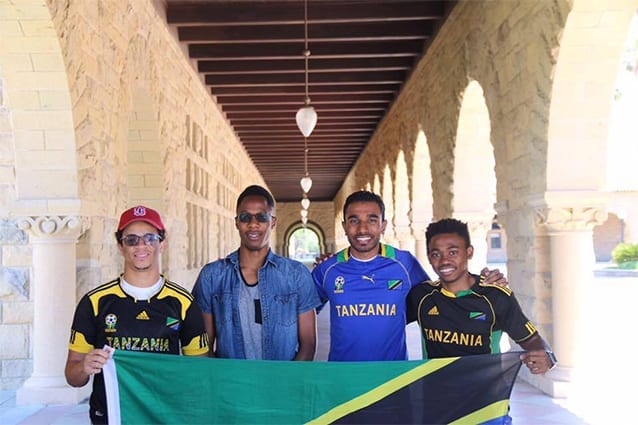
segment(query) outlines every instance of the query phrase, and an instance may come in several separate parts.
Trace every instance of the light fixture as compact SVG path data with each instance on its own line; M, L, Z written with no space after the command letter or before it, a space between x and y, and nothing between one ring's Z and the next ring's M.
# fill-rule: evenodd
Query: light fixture
M306 209L302 209L301 211L301 215L302 219L305 218L307 218L308 214L308 211Z
M302 224L305 226L306 225L308 220L307 217L302 217L301 222L302 220Z
M317 121L317 114L314 108L310 104L311 101L309 96L308 81L308 61L311 53L308 46L308 1L304 0L304 49L303 53L305 62L305 97L304 104L305 106L299 109L296 114L296 122L300 131L305 137L309 137L315 128Z
M307 139L308 138L304 137L304 167L305 173L304 177L300 179L300 184L304 194L307 194L310 190L312 186L312 180L309 175L308 170L308 162L307 158L308 156Z
M304 193L301 203L303 209L308 210L310 203L310 201L306 193Z

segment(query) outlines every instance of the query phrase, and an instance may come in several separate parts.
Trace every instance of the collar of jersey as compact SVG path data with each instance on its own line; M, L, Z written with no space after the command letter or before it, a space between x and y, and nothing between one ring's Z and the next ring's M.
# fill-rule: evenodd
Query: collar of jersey
M394 247L381 243L379 243L378 255L383 257L395 259L396 257L396 252ZM350 251L352 247L348 247L337 254L337 262L344 262L348 261L351 257Z
M442 287L441 288L441 293L446 296L452 298L458 298L470 295L474 292L471 289L460 291L456 294Z
M441 293L446 296L452 298L458 298L471 295L475 292L471 288L466 290L460 291L456 294L446 289L441 285ZM472 274L475 280L475 284L480 283L482 285L485 279L484 275L478 276ZM440 285L440 280L436 282Z

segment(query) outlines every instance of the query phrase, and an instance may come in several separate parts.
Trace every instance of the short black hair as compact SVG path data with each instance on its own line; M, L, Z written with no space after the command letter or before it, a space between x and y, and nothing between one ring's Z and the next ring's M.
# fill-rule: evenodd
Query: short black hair
M257 185L252 185L245 188L239 196L237 200L236 207L237 213L240 205L245 198L252 196L263 197L267 202L268 206L273 210L275 206L275 201L270 192L261 186Z
M466 248L471 246L469 231L467 224L459 220L452 218L446 218L429 224L426 231L426 245L428 248L432 238L440 234L454 233L463 238L466 244Z
M350 204L358 202L375 202L379 207L381 211L381 217L382 221L385 220L385 206L382 198L378 195L372 192L364 190L360 190L352 193L347 198L343 207L343 220L346 221L346 211Z

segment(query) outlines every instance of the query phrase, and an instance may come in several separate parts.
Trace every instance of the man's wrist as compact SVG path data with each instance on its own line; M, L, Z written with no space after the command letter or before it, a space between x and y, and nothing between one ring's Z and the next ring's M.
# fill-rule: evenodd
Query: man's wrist
M554 353L550 350L546 350L546 353L550 361L550 365L549 369L551 370L552 369L556 366L558 362L556 357Z

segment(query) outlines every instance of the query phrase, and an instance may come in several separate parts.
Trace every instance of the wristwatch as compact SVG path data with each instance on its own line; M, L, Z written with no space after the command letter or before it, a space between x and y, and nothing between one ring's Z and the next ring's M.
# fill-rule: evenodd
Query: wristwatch
M551 364L549 370L553 369L556 365L557 365L558 361L555 355L552 351L548 350L547 349L546 353L549 359Z

